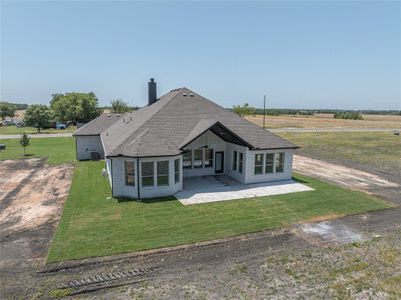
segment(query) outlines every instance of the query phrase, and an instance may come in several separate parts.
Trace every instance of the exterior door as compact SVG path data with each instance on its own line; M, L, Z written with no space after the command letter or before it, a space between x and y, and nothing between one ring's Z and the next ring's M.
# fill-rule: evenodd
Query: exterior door
M215 155L215 173L223 173L224 171L224 152L216 152Z

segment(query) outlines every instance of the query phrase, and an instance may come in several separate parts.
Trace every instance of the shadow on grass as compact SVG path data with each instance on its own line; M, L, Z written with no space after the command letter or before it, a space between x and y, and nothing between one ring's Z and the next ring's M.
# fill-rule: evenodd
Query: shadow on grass
M152 204L170 201L177 201L177 199L173 196L169 196L167 197L155 198L136 200L138 199L122 198L116 198L118 203L122 203L135 201L141 204Z
M295 177L292 177L293 180L298 182L300 183L307 184L311 182Z

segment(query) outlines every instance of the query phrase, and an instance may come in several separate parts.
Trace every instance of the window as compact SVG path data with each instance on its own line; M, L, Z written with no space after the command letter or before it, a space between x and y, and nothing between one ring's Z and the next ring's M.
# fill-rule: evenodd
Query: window
M205 149L205 160L204 165L205 163L205 168L213 167L213 149Z
M265 173L273 173L274 156L274 153L266 153L265 168Z
M202 149L194 149L194 160L193 162L194 168L202 168L203 166L203 153Z
M184 169L188 169L192 168L192 150L188 150L187 152L184 152L183 157L183 167Z
M158 161L157 164L157 186L168 186L169 184L169 161Z
M179 183L180 181L180 159L176 159L174 162L174 171L175 183Z
M255 160L254 173L255 175L259 174L263 174L263 154L255 154Z
M233 170L236 171L237 171L237 151L233 151Z
M275 161L275 165L276 171L277 173L284 172L284 152L279 152L281 153L276 153Z
M135 162L125 161L125 184L131 186L135 186Z
M142 187L154 186L154 162L142 162L141 164L142 182Z
M238 172L241 173L243 172L243 153L239 152L239 161L238 168Z

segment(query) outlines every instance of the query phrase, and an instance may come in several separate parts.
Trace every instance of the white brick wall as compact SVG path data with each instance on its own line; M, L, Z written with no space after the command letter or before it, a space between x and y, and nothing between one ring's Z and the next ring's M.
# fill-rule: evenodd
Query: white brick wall
M274 150L255 151L247 150L246 155L246 179L245 183L253 183L271 181L275 181L282 180L291 179L292 175L292 167L293 149L278 149ZM279 152L285 152L284 163L284 172L280 173L265 174L261 174L255 175L254 172L255 158L255 154L276 153ZM264 162L265 156L263 156L263 166Z
M220 138L210 131L207 131L207 141L208 149L213 149L213 154L215 157L215 153L219 151L223 151L226 155L226 145L225 141ZM213 163L213 167L205 168L200 168L184 169L184 177L200 176L211 175L215 175L215 166ZM206 133L205 133L199 137L186 146L185 149L190 150L194 149L198 149L206 144ZM226 169L226 162L224 165Z
M181 155L170 157L144 158L139 158L139 174L141 174L141 162L150 161L154 162L161 161L169 161L169 186L164 186L142 187L141 177L137 173L137 158L119 157L115 157L111 158L112 162L112 166L113 180L112 184L113 192L113 196L117 197L138 198L138 183L139 181L140 198L152 198L168 196L172 195L183 189L182 188L183 175L181 169L180 176L180 181L175 185L174 168L174 163L175 159L180 159L180 168L182 165ZM127 186L125 183L125 161L131 161L135 163L135 186ZM154 165L154 183L156 184L157 180L156 163Z
M104 152L100 136L76 136L77 150L77 159L80 160L87 160L91 159L90 151L95 151L100 153L100 158L104 158Z

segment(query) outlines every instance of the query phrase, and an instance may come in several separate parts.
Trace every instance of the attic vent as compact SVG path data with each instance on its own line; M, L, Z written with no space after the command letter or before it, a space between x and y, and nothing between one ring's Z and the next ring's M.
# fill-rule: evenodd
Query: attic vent
M119 117L121 115L117 114L116 113L116 117Z
M192 93L189 94L190 97L194 97L194 94Z
M109 114L107 114L107 117L111 117L111 115Z
M132 117L130 117L130 121L132 121Z
M125 118L123 118L123 123L125 123Z
M187 93L183 93L183 96L186 97L187 95Z

